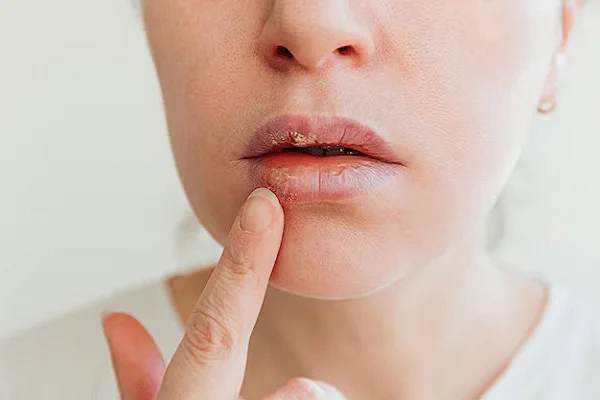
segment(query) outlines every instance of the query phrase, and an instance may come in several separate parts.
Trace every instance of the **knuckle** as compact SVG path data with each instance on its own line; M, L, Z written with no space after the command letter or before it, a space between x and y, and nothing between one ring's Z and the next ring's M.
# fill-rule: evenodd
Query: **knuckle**
M213 313L206 310L194 310L190 318L183 343L185 347L185 353L192 358L192 361L197 364L205 364L224 359L228 357L232 352L239 337L239 330L235 328L233 324Z
M230 243L223 251L223 265L225 270L234 278L245 278L254 273L254 267L252 259L249 253L250 253L249 245L245 243Z

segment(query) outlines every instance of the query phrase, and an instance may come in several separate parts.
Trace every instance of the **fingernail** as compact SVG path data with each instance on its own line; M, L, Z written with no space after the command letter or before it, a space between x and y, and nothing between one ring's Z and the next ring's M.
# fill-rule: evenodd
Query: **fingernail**
M259 188L254 190L247 200L242 211L240 222L241 229L251 233L262 233L272 225L275 209L278 204L278 199L269 189Z
M331 385L323 381L313 380L312 382L317 386L318 386L320 390L323 394L325 399L338 400L345 400L346 398L338 389Z
M326 393L322 386L314 380L307 378L298 378L303 381L304 381L305 384L310 387L310 391L315 393L312 394L316 394L319 399L325 399Z

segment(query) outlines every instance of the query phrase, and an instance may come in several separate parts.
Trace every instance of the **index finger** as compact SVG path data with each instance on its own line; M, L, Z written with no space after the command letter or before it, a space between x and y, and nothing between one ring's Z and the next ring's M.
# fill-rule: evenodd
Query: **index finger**
M238 215L232 227L221 257L194 309L187 323L186 332L167 370L158 398L166 400L197 398L236 398L241 386L246 362L248 342L262 305L270 277L281 243L283 228L283 211L275 195L267 189L257 189L251 194Z

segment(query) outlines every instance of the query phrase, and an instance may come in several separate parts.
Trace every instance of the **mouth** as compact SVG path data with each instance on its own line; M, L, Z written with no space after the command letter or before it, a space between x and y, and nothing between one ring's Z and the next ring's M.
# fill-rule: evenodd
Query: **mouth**
M366 155L354 149L347 147L340 146L320 145L322 146L290 147L286 147L280 151L285 152L305 154L316 157L322 157L345 156L352 155L365 157Z
M302 202L332 200L337 200L364 195L391 182L403 166L397 155L376 131L356 121L338 117L314 117L286 115L271 120L257 130L243 158L248 162L250 178L256 187L266 187L275 192L282 202Z
M248 159L258 158L282 152L291 152L307 154L312 156L321 157L347 156L349 155L365 157L389 163L400 164L401 162L391 149L387 142L374 130L365 125L350 119L338 117L325 117L321 116L313 117L289 115L284 115L271 120L257 130L243 158Z

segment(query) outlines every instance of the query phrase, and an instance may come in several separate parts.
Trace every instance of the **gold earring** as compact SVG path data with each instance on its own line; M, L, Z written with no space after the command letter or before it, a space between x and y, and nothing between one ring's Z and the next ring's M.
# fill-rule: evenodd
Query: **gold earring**
M555 110L557 106L557 102L555 97L551 97L553 98L549 98L541 100L538 104L537 109L539 113L545 115L550 114Z

